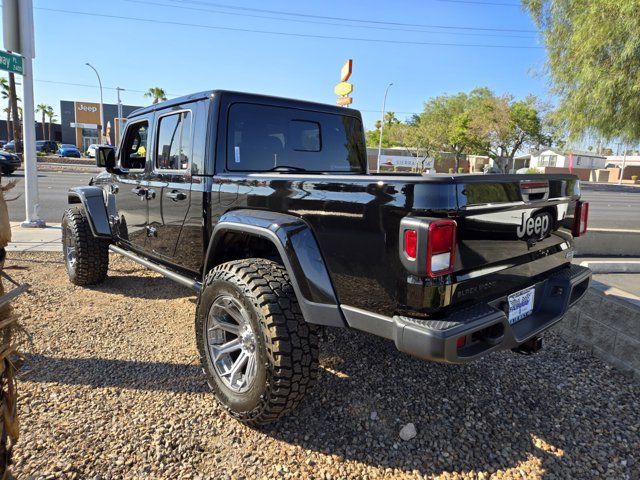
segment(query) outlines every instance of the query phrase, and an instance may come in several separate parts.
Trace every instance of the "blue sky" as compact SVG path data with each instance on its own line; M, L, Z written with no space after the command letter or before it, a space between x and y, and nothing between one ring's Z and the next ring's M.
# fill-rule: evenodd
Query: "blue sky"
M548 100L546 79L541 75L546 55L530 18L514 0L337 1L308 2L241 0L114 0L107 1L34 0L36 39L35 82L34 86L36 102L48 103L58 111L60 100L100 101L95 74L83 64L88 61L100 70L104 87L124 87L123 100L125 104L144 105L150 101L134 90L143 91L152 86L160 86L172 96L216 88L234 89L332 103L336 100L332 88L339 79L339 69L346 58L354 59L354 107L362 110L368 129L378 117L386 84L393 82L386 107L402 119L421 110L424 101L431 96L469 90L477 86L487 86L499 93L511 93L519 98L532 93ZM397 42L476 44L533 47L524 49L370 42L352 40L278 35L192 26L193 24L230 29L258 30L290 34L375 39ZM105 88L105 102L116 102L116 91ZM364 23L319 17L341 17L387 23ZM146 19L183 24L152 23L134 19ZM274 11L302 14L307 16L282 15ZM49 82L65 82L90 86L75 86ZM437 28L405 24L434 26L466 28Z

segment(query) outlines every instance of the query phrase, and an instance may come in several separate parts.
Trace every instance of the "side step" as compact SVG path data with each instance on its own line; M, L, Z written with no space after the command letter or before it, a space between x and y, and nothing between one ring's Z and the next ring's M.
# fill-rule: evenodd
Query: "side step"
M179 274L169 270L166 268L139 256L132 252L112 244L108 248L114 252L122 255L145 267L150 269L182 285L192 289L199 293L202 287L202 283L190 278Z

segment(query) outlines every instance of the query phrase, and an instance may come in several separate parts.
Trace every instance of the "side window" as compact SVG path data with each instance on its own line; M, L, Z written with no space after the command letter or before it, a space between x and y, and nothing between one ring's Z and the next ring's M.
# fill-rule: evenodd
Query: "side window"
M184 170L188 168L191 151L191 128L192 116L190 111L183 111L178 113L167 115L160 118L158 129L158 136L156 156L156 168L160 169L179 170Z
M126 131L125 140L122 147L121 162L122 167L128 169L144 169L146 164L148 144L148 121L141 121L129 125Z

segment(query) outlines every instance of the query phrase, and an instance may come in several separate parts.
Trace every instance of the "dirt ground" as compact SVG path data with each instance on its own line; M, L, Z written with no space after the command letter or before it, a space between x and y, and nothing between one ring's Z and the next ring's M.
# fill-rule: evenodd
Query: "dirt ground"
M503 351L466 366L426 363L397 352L392 343L354 331L330 330L322 344L320 380L298 410L279 423L254 430L229 419L210 393L198 363L193 330L195 296L188 290L119 257L112 256L108 281L95 288L79 288L68 283L60 253L9 254L9 274L32 285L31 292L13 303L31 337L19 385L21 437L15 451L13 472L19 478L133 479L224 478L595 478L640 479L640 386L580 348L564 344L553 332L545 335L545 349L529 358ZM418 435L410 441L400 440L399 431L407 423L415 423Z

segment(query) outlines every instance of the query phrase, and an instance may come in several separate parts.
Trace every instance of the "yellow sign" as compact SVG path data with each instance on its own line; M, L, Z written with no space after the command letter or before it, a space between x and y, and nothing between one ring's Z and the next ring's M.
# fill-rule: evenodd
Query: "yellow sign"
M336 95L340 96L344 96L348 95L353 92L353 84L352 84L345 82L340 82L342 83L338 83L334 88L334 91Z
M341 97L337 98L336 102L338 106L346 106L352 104L353 100L353 98L352 97L348 97L344 96L346 97Z
M352 73L352 67L353 61L352 59L348 59L343 65L341 69L341 74L340 81L342 82L346 82L350 77Z

